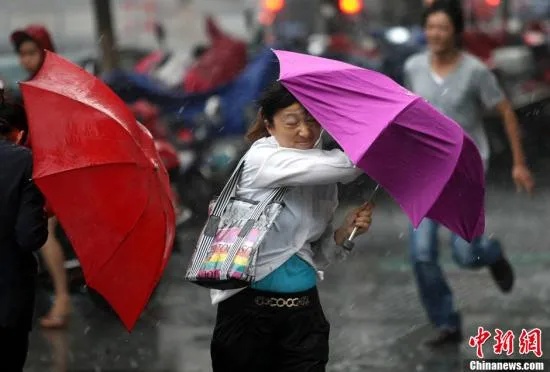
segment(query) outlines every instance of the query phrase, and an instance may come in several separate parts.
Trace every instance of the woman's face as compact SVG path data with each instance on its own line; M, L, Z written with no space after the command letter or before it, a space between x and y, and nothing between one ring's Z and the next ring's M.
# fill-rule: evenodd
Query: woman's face
M274 116L272 126L268 128L269 133L275 138L281 147L299 149L313 149L321 134L321 125L305 110L301 104L296 103L278 111Z
M447 52L455 47L455 31L451 20L445 12L438 11L429 15L426 21L425 29L427 41L430 49L434 54L441 54Z
M31 75L35 74L41 66L43 56L42 51L34 41L28 40L21 44L18 53L20 62L23 68Z

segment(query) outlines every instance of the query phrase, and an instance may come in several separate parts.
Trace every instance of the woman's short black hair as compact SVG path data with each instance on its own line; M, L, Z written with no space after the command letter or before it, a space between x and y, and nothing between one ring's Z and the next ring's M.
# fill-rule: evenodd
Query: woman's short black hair
M270 86L264 93L258 102L263 118L272 124L274 115L279 111L298 102L298 101L283 84L278 81Z
M450 19L455 31L455 35L459 36L463 33L465 26L464 16L462 8L459 0L435 0L429 7L425 9L423 15L422 24L425 28L427 21L428 17L434 13L439 12L444 12Z

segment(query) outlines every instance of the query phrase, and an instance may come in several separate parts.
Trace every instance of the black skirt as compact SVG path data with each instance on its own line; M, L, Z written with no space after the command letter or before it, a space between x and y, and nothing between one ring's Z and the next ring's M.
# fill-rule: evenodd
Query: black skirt
M248 288L218 304L216 323L211 344L211 357L214 372L288 372L293 371L300 372L325 371L329 353L329 334L330 326L324 315L316 287L304 292L287 294L261 291Z

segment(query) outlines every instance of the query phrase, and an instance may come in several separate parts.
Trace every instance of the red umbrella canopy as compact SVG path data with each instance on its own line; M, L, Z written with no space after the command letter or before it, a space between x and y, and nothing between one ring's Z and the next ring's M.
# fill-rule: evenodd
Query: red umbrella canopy
M88 285L96 290L110 303L128 330L132 329L160 278L170 256L175 234L175 219L168 176L156 150L150 133L138 123L123 101L102 82L78 66L51 52L46 52L44 64L33 79L20 84L28 116L34 163L33 179L44 194L67 234L79 258Z

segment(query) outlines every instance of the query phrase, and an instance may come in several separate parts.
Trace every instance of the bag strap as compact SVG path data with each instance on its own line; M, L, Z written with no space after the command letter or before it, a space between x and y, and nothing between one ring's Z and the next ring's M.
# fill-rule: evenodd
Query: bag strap
M219 224L221 220L221 216L229 203L232 195L235 191L240 177L240 173L243 168L245 155L240 160L216 201L213 209L199 238L192 262L189 272L194 276L196 276L200 270L202 262L205 260L209 252L209 249L214 239L218 229Z
M241 172L244 166L244 160L246 156L246 153L240 160L226 184L222 190L216 202L211 215L220 217L230 201L231 197L235 192L239 181Z
M215 203L212 212L208 218L204 232L207 237L214 237L216 233L222 215L229 203L236 190L244 164L245 155L240 160L229 179L222 190Z

